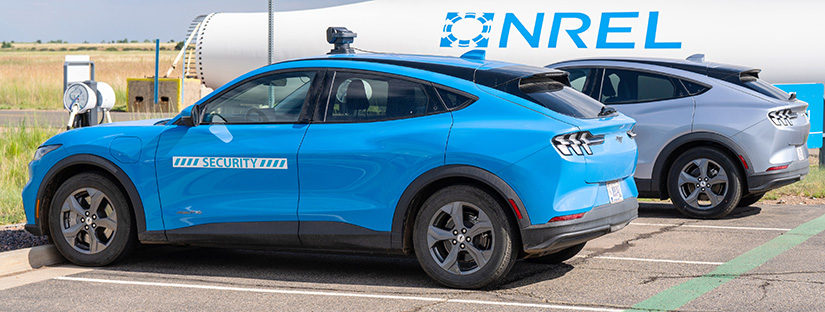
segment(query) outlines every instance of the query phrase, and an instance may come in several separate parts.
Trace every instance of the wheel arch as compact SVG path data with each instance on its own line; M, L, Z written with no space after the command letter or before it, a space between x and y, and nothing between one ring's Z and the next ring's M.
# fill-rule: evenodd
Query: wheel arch
M65 158L54 165L46 174L38 190L36 198L39 217L35 221L43 235L47 235L49 230L48 223L48 210L52 203L53 196L59 187L69 178L81 172L98 172L111 179L127 198L136 226L138 236L146 231L145 216L142 207L142 202L137 190L131 180L122 169L112 162L102 157L90 154L76 154Z
M653 168L652 177L654 179L651 184L655 188L653 191L658 193L661 199L666 199L670 197L667 186L667 177L670 168L675 160L684 152L692 148L705 146L715 148L726 154L743 174L741 177L743 185L747 185L746 177L749 171L743 165L738 156L742 156L746 163L752 163L746 151L732 140L720 134L709 132L694 132L682 136L668 143L657 158Z
M449 165L429 170L414 180L402 194L398 202L393 216L391 234L391 248L409 254L413 251L412 235L413 221L424 202L428 198L438 190L446 186L460 184L471 185L486 191L494 197L502 207L508 207L512 209L504 209L511 223L518 226L515 236L514 246L521 246L520 239L520 230L530 224L529 217L521 200L512 188L503 180L494 174L481 168L467 165ZM512 199L521 217L520 219L508 201Z

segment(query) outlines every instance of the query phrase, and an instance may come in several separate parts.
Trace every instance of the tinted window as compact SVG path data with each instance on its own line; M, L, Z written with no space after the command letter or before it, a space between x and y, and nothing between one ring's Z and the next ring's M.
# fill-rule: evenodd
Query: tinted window
M437 91L439 95L443 101L448 110L452 110L464 106L475 100L468 97L457 93L438 88Z
M203 113L203 123L222 124L263 123L276 122L297 122L315 73L311 72L298 72L284 73L266 76L242 83L234 87L207 104Z
M776 99L783 100L788 100L790 97L790 95L782 90L760 79L754 79L749 81L744 82L745 86L762 94Z
M696 95L705 91L709 89L710 88L699 84L684 80L680 80L689 94L692 95Z
M531 100L548 108L556 112L566 115L579 118L596 118L604 106L600 103L580 92L568 87L553 91L527 93Z
M611 69L605 69L605 73L600 100L606 104L617 104L661 100L676 98L682 96L682 89L674 84L672 79L666 76L636 71Z
M440 101L432 96L429 86L416 82L382 76L359 73L337 72L332 87L329 100L326 107L326 121L364 121L394 119L410 117L445 111Z

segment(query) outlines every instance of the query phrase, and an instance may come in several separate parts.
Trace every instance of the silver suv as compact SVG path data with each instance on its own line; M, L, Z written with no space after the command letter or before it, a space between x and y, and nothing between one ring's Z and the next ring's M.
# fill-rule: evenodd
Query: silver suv
M704 62L704 55L694 55L685 60L641 58L605 58L564 61L546 66L568 71L571 83L574 88L637 120L635 128L639 153L635 178L641 197L670 198L678 210L688 216L700 218L718 218L729 214L735 207L751 205L757 201L769 190L801 180L809 172L808 153L806 142L810 126L806 103L760 79L759 69L723 64Z

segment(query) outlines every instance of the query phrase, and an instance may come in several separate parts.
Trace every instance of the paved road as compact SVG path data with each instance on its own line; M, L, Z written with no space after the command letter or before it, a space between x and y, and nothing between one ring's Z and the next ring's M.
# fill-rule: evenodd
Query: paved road
M541 265L518 261L502 287L480 291L468 291L443 288L431 281L412 258L298 253L270 251L161 246L144 246L122 263L104 268L89 269L66 266L43 269L16 276L0 278L0 311L45 310L214 310L399 311L568 311L614 311L627 309L644 301L689 311L825 311L825 236L819 227L825 227L825 207L764 205L739 209L724 220L696 220L683 218L670 205L642 204L639 218L622 230L590 242L580 255L561 265Z
M51 127L65 127L68 120L69 113L64 110L0 110L0 127L10 125L15 126L21 123L34 124ZM116 112L111 112L112 121L127 121L154 118L171 117L177 115L170 113L138 113Z

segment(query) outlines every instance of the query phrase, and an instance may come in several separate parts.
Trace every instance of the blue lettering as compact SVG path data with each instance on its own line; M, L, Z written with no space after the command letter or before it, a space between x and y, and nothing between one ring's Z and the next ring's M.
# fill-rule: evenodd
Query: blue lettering
M252 167L254 168L256 164L257 160L256 158L251 158L250 160L252 163Z
M537 13L536 19L532 35L521 22L517 19L513 13L506 13L502 30L499 47L502 48L506 48L509 37L510 29L513 25L532 48L538 48L541 30L544 18L544 13Z
M656 34L658 25L659 11L653 11L649 13L649 18L645 42L645 49L681 49L681 42L656 42Z
M635 43L631 42L607 42L607 35L610 33L631 33L631 27L611 27L609 26L611 18L638 18L639 14L638 12L604 12L601 17L599 30L597 38L596 49L634 49Z
M589 28L591 24L590 18L586 15L582 13L555 13L551 31L549 41L548 48L556 48L562 20L566 18L573 19L573 18L578 19L583 23L578 29L567 29L566 31L578 48L587 48L584 42L580 37L580 34Z

